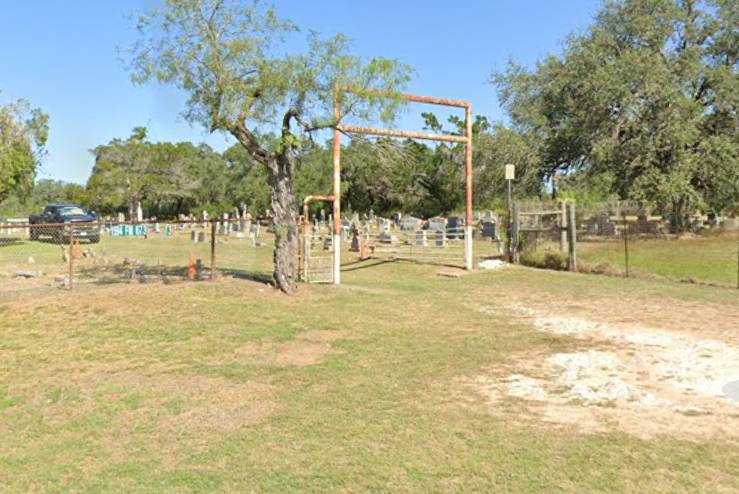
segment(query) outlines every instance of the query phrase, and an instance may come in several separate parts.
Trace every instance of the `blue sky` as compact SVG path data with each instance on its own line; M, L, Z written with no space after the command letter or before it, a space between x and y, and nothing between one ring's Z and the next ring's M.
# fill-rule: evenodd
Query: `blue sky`
M134 34L127 14L141 11L158 3L153 0L4 0L0 12L0 103L23 97L50 114L50 135L47 158L38 178L52 178L85 183L94 162L88 150L115 137L127 137L134 126L147 125L152 140L205 141L220 151L233 142L225 135L208 135L202 128L190 126L180 115L184 107L184 96L171 88L156 86L134 86L118 58L116 48L131 45ZM585 29L597 11L599 0L475 0L457 1L375 0L364 2L328 0L274 0L278 13L305 28L312 28L327 36L341 31L353 40L353 49L358 55L394 57L412 66L417 71L409 92L472 101L473 111L498 121L505 118L487 81L492 70L503 68L510 58L528 65L551 52L557 52L568 33ZM425 109L413 106L398 122L400 127L418 129L423 125L418 114Z

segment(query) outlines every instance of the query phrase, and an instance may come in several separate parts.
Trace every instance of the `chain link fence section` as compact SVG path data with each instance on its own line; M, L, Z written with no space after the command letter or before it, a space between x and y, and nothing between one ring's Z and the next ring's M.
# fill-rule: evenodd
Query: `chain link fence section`
M256 221L189 221L98 222L54 224L35 224L16 222L0 222L0 301L51 289L74 289L81 286L158 282L171 283L214 279L218 274L242 277L268 277L270 256L273 240L270 232L262 232L263 227Z
M654 276L682 281L739 288L739 223L735 217L709 214L695 214L682 219L682 226L674 216L642 202L634 201L617 201L592 204L578 208L577 222L578 232L578 250L582 268L586 270L630 277Z

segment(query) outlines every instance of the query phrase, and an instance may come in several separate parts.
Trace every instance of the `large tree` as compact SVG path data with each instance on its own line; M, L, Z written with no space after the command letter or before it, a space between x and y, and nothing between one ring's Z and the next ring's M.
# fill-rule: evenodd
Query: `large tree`
M21 198L26 197L33 187L36 170L45 152L44 148L48 135L48 116L38 109L32 109L26 100L19 100L0 107L0 202L4 201L9 195L14 194Z
M587 33L569 38L561 56L549 56L532 71L513 64L507 71L494 75L502 100L518 129L535 138L541 151L545 179L557 175L577 173L592 176L597 183L609 182L611 191L622 197L648 200L674 212L679 219L693 207L724 207L739 199L739 78L737 70L739 59L739 4L734 0L623 0L606 2Z
M265 170L270 190L270 207L275 223L274 281L285 293L294 291L296 278L295 253L297 234L296 216L297 209L293 180L297 150L306 135L338 124L333 120L332 104L336 87L351 87L356 91L341 98L342 114L364 119L390 116L398 103L397 99L388 100L361 89L372 88L394 92L408 81L408 68L392 60L377 57L366 62L348 53L346 38L340 35L325 40L312 32L308 35L304 50L297 53L292 50L298 26L279 18L272 8L263 8L259 1L219 0L167 0L162 7L139 17L137 27L140 37L129 53L134 82L141 83L152 80L173 84L189 95L185 115L188 120L202 124L211 131L229 132Z

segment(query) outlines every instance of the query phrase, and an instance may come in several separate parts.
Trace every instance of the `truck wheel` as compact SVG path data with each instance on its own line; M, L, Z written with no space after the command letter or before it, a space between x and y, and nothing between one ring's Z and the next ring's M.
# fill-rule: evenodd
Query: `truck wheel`
M61 229L55 229L52 234L52 241L57 244L65 243L64 242L64 240L63 235Z
M38 240L39 236L39 234L36 228L32 227L30 227L29 230L29 239L33 241Z
M89 243L92 244L98 244L100 241L100 237L98 234L97 236L93 236L89 237Z

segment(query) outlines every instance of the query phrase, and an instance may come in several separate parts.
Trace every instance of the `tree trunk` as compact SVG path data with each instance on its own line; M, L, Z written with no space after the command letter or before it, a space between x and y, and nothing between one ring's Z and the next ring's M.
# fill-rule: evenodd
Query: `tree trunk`
M274 270L273 276L276 286L285 293L293 293L296 289L297 272L296 266L297 226L295 214L297 210L292 180L293 158L289 150L278 154L269 160L266 164L270 189L270 201L275 231Z

